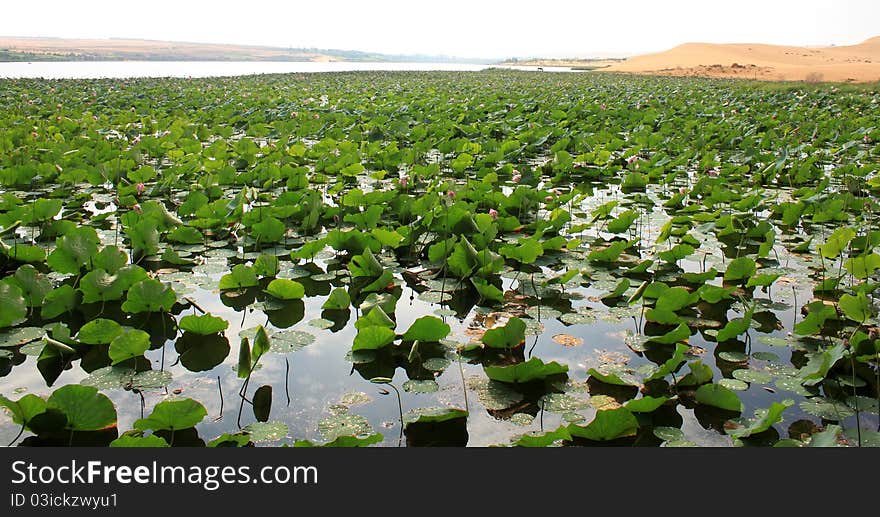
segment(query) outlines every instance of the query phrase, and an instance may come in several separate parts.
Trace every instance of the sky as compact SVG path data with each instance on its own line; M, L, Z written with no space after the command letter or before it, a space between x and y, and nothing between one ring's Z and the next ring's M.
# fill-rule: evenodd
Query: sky
M880 0L618 0L614 1L512 0L500 1L460 0L309 0L142 0L136 3L119 0L3 0L0 12L0 36L107 38L115 37L194 42L248 44L285 47L326 48L401 54L424 54L482 58L630 55L665 50L685 42L756 43L817 46L854 44L880 34Z

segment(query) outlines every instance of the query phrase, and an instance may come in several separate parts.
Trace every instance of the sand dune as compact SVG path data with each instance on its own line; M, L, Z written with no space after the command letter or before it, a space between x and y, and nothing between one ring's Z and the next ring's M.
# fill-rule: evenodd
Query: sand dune
M684 76L734 77L765 80L860 82L880 81L880 37L875 37L857 45L816 48L759 44L723 44L687 43L664 52L633 57L604 69L608 71Z

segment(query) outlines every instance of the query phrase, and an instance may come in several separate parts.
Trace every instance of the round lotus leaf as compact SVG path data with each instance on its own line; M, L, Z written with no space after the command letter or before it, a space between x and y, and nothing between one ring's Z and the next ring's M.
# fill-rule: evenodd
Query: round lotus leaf
M557 334L552 337L554 342L562 346L567 347L574 347L582 345L584 343L584 339L580 337L567 334Z
M180 399L166 400L157 404L149 416L135 421L134 428L140 430L167 430L172 431L192 428L202 421L207 414L205 407L198 401L188 398Z
M39 356L43 350L46 345L45 341L39 340L41 341L33 341L20 347L18 351L22 354L26 355L35 356ZM5 350L1 351L6 352L12 355L11 351Z
M596 322L596 316L590 313L573 312L571 313L567 313L562 315L559 319L563 322L570 325L588 325Z
M546 306L532 306L527 308L525 312L530 318L541 321L559 318L562 314L562 312L552 307Z
M773 353L769 352L753 352L752 357L759 360L771 362L780 360L779 356Z
M249 434L251 441L256 443L263 442L271 442L280 440L286 438L288 434L288 428L287 424L280 422L255 422L242 429Z
M831 421L839 421L849 417L855 415L855 411L843 402L822 397L815 397L800 402L799 407L807 413Z
M407 380L402 386L405 392L412 393L420 393L424 394L437 392L439 389L439 384L433 380Z
M340 402L342 405L349 406L369 403L373 400L370 396L363 392L351 392L353 393L348 393L342 396Z
M572 412L567 412L562 414L562 418L565 422L574 424L582 422L586 420L586 417L578 413Z
M769 384L772 380L772 375L767 372L748 369L733 370L732 375L734 378L744 382L762 384Z
M334 326L335 323L333 321L321 318L317 318L309 321L308 324L309 326L320 329L328 329Z
M423 368L432 371L442 371L446 369L451 363L450 359L444 358L429 358L422 363Z
M797 340L770 336L760 336L757 340L761 343L769 346L782 347L786 347L791 345Z
M332 441L341 436L362 436L372 433L372 428L367 420L362 416L346 412L326 417L318 425L318 429L325 440Z
M443 303L453 299L453 295L449 292L431 291L427 291L420 294L419 293L418 300L428 303Z
M228 265L224 262L211 261L204 264L197 265L192 268L192 272L201 275L213 275L227 273L229 269Z
M430 291L445 292L452 292L462 290L467 288L468 284L466 284L460 280L451 278L444 279L434 279L427 282L426 285Z
M45 335L44 329L37 327L22 327L5 332L0 334L0 348L7 347L14 347L26 344L41 338Z
M698 445L688 440L674 440L665 442L662 446L667 447L681 448L682 447L698 447Z
M294 268L286 269L281 271L277 274L277 278L289 279L293 279L306 278L311 276L314 272L304 268L298 267L292 267Z
M527 318L523 320L526 326L525 330L525 334L529 336L535 336L543 334L545 329L545 325L541 322L534 319Z
M732 379L724 378L719 380L718 384L722 386L731 390L738 391L746 391L749 387L748 383L742 380L736 379Z
M653 433L657 438L666 442L670 442L684 439L684 434L679 428L660 426L653 428Z
M235 257L239 254L236 251L228 248L215 248L217 249L212 249L206 252L205 256L211 259L222 259Z
M775 382L775 386L779 389L797 394L803 396L808 397L814 394L809 389L803 386L800 379L793 377L780 377Z
M66 428L75 431L96 431L110 426L116 423L117 416L115 407L110 399L93 387L74 384L70 384L56 389L47 400L47 407L59 410L67 417Z
M863 412L873 413L876 415L880 410L880 406L878 406L878 400L875 398L863 396L851 396L847 398L847 404L852 408L858 411Z
M589 405L597 410L610 410L619 408L621 405L617 400L610 396L606 395L592 395L588 401Z
M524 413L516 413L512 415L509 421L513 424L519 426L527 426L531 424L534 420L534 416Z
M468 388L476 392L480 401L487 410L503 410L511 407L523 400L523 395L505 384L484 379L478 378L469 378L466 383Z
M541 406L545 411L561 413L571 412L589 407L589 402L585 400L577 398L571 395L558 393L550 393L541 397L540 402Z
M289 353L297 351L313 343L316 339L314 335L306 332L295 330L286 330L273 333L270 337L270 351L277 353Z
M749 357L748 355L743 353L737 352L724 351L718 354L719 359L729 362L736 363L740 363L747 362Z

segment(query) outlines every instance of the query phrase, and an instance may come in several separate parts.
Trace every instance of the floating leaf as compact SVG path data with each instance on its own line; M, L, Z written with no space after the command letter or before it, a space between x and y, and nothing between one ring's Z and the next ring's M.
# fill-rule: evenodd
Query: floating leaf
M210 335L225 331L228 327L229 323L225 319L211 315L210 312L199 316L191 315L184 316L180 321L178 325L181 330L195 334L202 335Z
M331 416L319 422L318 429L325 440L331 441L343 436L361 436L371 434L372 428L367 420L362 416L346 412Z
M403 336L403 341L437 342L446 337L450 331L450 326L438 318L431 316L424 316L417 319L410 327Z
M293 280L277 278L271 281L267 287L265 292L276 298L283 300L295 300L302 299L305 295L305 289L302 284Z
M512 348L521 344L525 339L526 324L519 318L512 318L502 327L494 328L486 331L481 338L482 343L491 348Z
M718 384L706 384L697 389L695 396L698 403L722 409L729 411L741 412L744 407L738 396L732 391Z
M117 418L116 410L111 400L95 388L76 384L70 384L57 389L50 395L47 401L47 408L60 410L67 417L65 428L74 431L96 431L115 425Z
M177 295L171 287L155 279L146 279L135 284L129 289L126 300L122 305L122 309L126 312L132 313L153 312L169 312L177 300Z
M100 344L108 344L115 338L123 333L123 328L117 322L102 318L98 318L87 323L81 328L77 335L77 340L83 343L95 345Z
M0 328L13 326L18 324L23 321L27 315L27 305L21 290L17 285L5 282L0 282Z
M359 329L357 334L354 339L352 347L352 351L383 348L393 342L396 336L395 331L383 326L372 325Z
M257 443L277 441L286 438L288 434L288 427L285 423L279 422L255 422L242 429L250 436L250 440Z
M207 414L205 407L200 403L192 399L187 398L176 400L168 400L158 403L154 408L149 417L136 420L133 424L134 428L142 431L147 430L159 431L164 430L173 431L191 428L201 422Z
M124 332L116 337L111 341L108 353L113 365L133 358L142 356L150 347L150 335L144 331L133 329Z
M537 357L533 357L525 362L507 366L493 366L483 367L489 379L501 382L516 383L526 383L531 381L544 379L551 376L565 374L568 370L568 366L560 364L554 361L549 363L545 363Z
M433 380L409 380L404 382L402 386L405 392L412 393L433 393L439 391L439 386L437 382Z
M580 438L593 441L607 441L635 435L639 426L638 422L633 414L627 408L619 408L610 410L597 411L594 419L588 425L583 427L575 425L568 426L568 430L572 437Z

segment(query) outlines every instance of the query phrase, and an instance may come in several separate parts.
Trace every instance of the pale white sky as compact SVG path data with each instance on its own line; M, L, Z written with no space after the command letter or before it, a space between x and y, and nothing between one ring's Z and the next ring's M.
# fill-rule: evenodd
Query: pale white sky
M293 0L139 0L2 0L0 8L0 36L40 36L96 38L119 37L182 41L344 49L403 54L418 53L454 55L464 57L588 56L606 53L627 54L660 51L688 41L717 42L751 42L800 45L854 44L880 34L880 0L614 0L610 1L528 0L487 1L471 0L315 0L304 2Z

